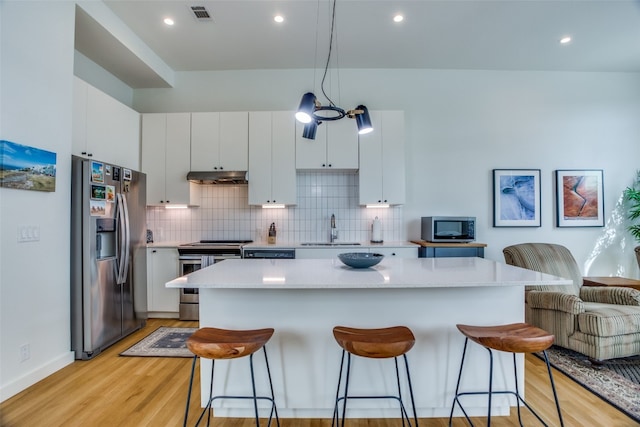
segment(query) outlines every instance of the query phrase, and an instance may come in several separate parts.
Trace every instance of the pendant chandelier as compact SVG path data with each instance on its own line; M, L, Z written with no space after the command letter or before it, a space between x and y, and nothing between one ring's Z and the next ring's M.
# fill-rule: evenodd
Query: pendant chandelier
M305 138L314 140L316 135L317 128L322 122L339 120L346 117L356 120L357 128L359 134L365 134L374 131L367 107L363 105L359 105L354 109L346 111L335 104L325 92L324 85L331 58L333 48L336 0L333 0L329 49L328 55L321 84L321 90L324 96L328 100L328 105L322 105L318 100L314 93L308 92L303 95L298 109L295 116L298 121L305 124L302 136Z

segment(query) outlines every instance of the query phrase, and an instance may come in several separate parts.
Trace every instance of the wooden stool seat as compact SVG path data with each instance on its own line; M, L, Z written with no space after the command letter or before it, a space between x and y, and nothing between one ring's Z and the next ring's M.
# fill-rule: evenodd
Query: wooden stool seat
M401 326L373 329L361 329L342 326L336 326L333 330L334 337L338 343L343 349L352 354L363 357L372 358L388 358L401 356L407 352L414 346L415 338L411 330L407 327Z
M204 327L197 330L187 339L186 344L187 348L195 355L203 358L214 359L230 359L242 357L252 354L264 346L274 333L274 328L269 328L253 330L231 330L208 327Z
M524 323L516 323L512 324L493 326L475 326L458 324L457 327L461 333L473 341L485 347L501 351L515 353L533 353L540 352L549 348L553 344L555 337L546 331L534 326Z

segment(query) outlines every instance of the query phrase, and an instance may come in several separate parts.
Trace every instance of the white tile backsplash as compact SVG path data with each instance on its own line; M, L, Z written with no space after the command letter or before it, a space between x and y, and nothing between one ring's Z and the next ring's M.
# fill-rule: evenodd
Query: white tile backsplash
M266 241L267 231L273 221L276 225L278 242L324 242L329 240L331 214L335 214L340 241L368 241L371 237L371 223L376 216L381 220L384 241L404 241L402 234L402 207L378 208L366 208L358 205L358 175L353 173L318 173L306 172L297 174L297 205L281 209L267 209L248 205L248 187L244 185L206 185L202 187L201 207L185 209L166 209L162 207L147 207L147 225L154 233L154 241L180 241L187 242L208 239L233 240L238 239L250 239L260 243Z

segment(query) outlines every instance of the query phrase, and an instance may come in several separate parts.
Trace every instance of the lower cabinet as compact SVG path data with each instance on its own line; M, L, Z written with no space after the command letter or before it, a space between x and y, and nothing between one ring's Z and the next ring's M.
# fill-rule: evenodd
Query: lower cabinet
M179 318L179 289L175 288L166 288L165 283L174 279L179 276L179 270L178 251L174 248L147 248L147 301L149 317L175 318Z
M428 246L419 248L419 257L424 258L460 257L477 257L484 258L484 252L485 244L443 244L441 245L435 244Z
M386 257L411 258L418 258L418 247L385 247L363 246L361 247L344 247L338 248L334 247L326 248L313 247L309 248L296 248L296 259L318 259L337 258L339 254L349 252L368 253L366 252L383 254Z
M326 259L337 258L338 255L342 253L351 252L365 253L369 252L368 247L362 247L356 248L352 247L344 248L333 248L335 247L328 248L324 248L313 247L309 248L296 248L295 253L296 259Z
M370 247L370 253L378 253L384 255L385 257L408 258L418 258L418 247Z

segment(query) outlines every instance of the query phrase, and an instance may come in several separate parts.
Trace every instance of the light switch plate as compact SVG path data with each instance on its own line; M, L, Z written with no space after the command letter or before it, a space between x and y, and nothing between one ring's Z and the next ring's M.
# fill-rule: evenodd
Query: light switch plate
M17 241L21 243L24 242L31 242L40 240L40 229L38 225L19 225L18 228L18 232Z

